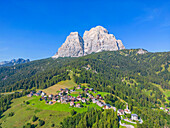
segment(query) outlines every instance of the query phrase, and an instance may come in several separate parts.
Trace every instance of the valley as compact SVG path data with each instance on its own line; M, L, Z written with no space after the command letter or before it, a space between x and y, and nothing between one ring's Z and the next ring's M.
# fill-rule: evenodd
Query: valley
M0 80L1 96L0 104L1 110L1 120L0 118L1 127L46 127L73 127L80 126L85 127L87 124L82 123L86 121L90 127L98 127L103 125L110 126L123 127L123 125L132 125L132 127L136 127L143 128L147 126L153 126L157 127L162 126L167 126L170 124L169 110L169 67L167 66L169 62L169 53L152 53L138 54L139 49L133 49L129 50L125 49L126 50L114 51L106 51L92 54L77 58L69 58L71 57L53 59L51 58L30 62L23 64L10 67L4 67L0 68L0 74L1 82ZM81 97L88 102L74 101L73 107L70 106L71 102L65 103L61 103L61 101L50 99L45 100L39 94L35 95L39 90L45 93L48 98L51 94L58 95L62 90L67 88L71 92L64 97L63 98L77 97L83 94L82 86L89 89L93 88L94 92L91 93L95 99L100 94L103 99L104 100L91 102L88 101L89 97ZM135 118L136 115L144 122L140 124L138 121L131 121L131 114L124 114L117 116L118 113L125 112L126 104L128 104L128 108ZM118 110L110 109L102 109L107 104L117 109ZM96 120L92 120L91 117L92 112L96 118ZM81 88L73 91L74 87L78 87L81 84ZM33 96L27 97L31 92L33 92ZM166 64L162 71L162 64ZM90 119L86 120L86 115ZM78 104L82 107L76 106ZM162 58L160 60L160 54ZM121 123L119 121L121 117Z

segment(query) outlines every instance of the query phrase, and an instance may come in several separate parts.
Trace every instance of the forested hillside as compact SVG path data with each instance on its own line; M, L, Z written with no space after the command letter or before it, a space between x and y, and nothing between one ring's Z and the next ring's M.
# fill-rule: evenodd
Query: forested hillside
M130 50L125 50L106 52L102 52L81 57L77 58L69 58L47 59L35 61L24 64L14 66L10 67L6 67L0 68L0 88L1 92L8 92L17 90L38 89L43 89L51 86L63 80L70 79L69 73L72 71L74 80L77 84L82 83L86 83L96 90L104 92L108 92L113 94L119 97L124 100L129 104L130 110L136 112L141 118L145 120L142 125L138 124L139 127L143 127L145 128L149 126L156 127L161 127L165 126L170 125L170 119L169 115L159 110L153 110L165 105L170 106L169 96L170 90L170 52L159 53L155 53L137 54L138 49L132 49ZM100 117L104 115L100 112L92 110L86 113L87 114L78 115L72 119L67 119L71 121L81 116L83 120L72 125L81 126L85 116L89 116L92 111L94 111L94 115L98 116L98 120L100 123ZM94 120L93 122L89 122L90 127L95 127L101 125ZM64 127L70 125L64 121L62 125ZM108 102L112 103L112 98ZM113 125L109 123L105 125Z

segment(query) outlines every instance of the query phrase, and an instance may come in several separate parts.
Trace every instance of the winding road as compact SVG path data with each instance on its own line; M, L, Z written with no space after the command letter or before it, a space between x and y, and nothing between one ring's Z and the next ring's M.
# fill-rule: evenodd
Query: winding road
M120 125L125 127L128 128L134 128L134 126L132 125L122 124L120 120L119 123Z

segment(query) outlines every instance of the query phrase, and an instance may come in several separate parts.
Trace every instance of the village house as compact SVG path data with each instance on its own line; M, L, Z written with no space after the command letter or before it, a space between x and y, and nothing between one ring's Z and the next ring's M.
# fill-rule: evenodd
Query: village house
M51 101L49 101L49 104L53 104L53 102Z
M85 88L86 93L89 89L90 88Z
M52 100L52 98L50 97L48 97L48 100Z
M71 88L70 92L74 92L73 88L72 90Z
M129 109L128 106L127 102L126 104L126 108L124 109Z
M165 108L161 107L159 108L162 110Z
M69 89L67 88L65 88L65 93L69 93Z
M81 89L81 85L77 85L77 89Z
M57 93L60 95L58 96L62 96L63 93L61 92Z
M165 111L168 112L170 110L167 108L165 108Z
M168 112L168 115L170 115L170 112Z
M131 114L131 120L138 120L138 115L136 114Z
M70 99L72 100L71 101L75 102L76 100L74 97Z
M101 100L103 100L103 97L101 96L98 98Z
M44 96L41 96L41 99L45 99Z
M36 93L34 90L29 93L34 93L32 94Z
M99 94L97 94L97 99L99 99L103 100L103 97Z
M110 104L105 104L104 107L104 109L110 109L111 108Z
M93 91L93 88L88 89L91 91Z
M72 100L70 103L70 106L74 106L75 104Z
M92 100L93 103L96 103L98 100L94 98Z
M41 90L37 92L41 94L43 92Z
M65 101L64 97L60 97L61 104L62 103L66 102Z
M76 107L80 108L80 103L78 103L77 102Z
M38 93L34 94L36 96L40 96L40 95L39 91Z
M124 115L124 111L122 109L118 109L117 113L119 114L117 115Z
M116 111L116 107L111 106L111 110L112 108L115 112Z
M65 100L67 102L71 101L70 100L66 95Z
M104 103L99 101L97 103L98 106L103 107L104 105Z
M46 94L47 93L43 92L42 91L41 96L45 96Z
M125 108L124 113L129 114L131 114L131 111L129 109L126 109Z
M26 96L28 97L32 97L33 95L33 93L31 93Z
M57 101L57 98L54 97L52 100L53 101Z
M53 96L53 94L51 94L50 93L49 98L52 98Z
M82 98L82 102L85 103L86 101L86 99L84 98Z
M55 95L54 97L58 98L59 95Z
M88 96L91 94L87 93L85 94Z
M99 95L98 93L96 98L99 99L99 97L101 97L100 93Z
M77 97L77 100L81 101L80 100L82 99L80 95Z
M94 97L91 95L89 95L89 98L93 99Z
M47 97L44 97L44 100L47 101Z

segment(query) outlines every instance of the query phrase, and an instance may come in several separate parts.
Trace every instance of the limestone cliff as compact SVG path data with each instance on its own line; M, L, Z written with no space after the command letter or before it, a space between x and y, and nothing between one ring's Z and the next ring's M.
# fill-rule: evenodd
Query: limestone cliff
M57 53L53 57L53 58L64 57L78 57L83 56L89 54L90 54L93 52L109 51L113 51L118 50L125 49L125 48L121 40L116 40L115 36L113 34L109 34L109 32L105 28L101 26L97 26L89 30L90 31L85 31L84 35L83 36L83 40L82 37L77 33L79 32L71 32L69 36L68 36L66 40L60 48L59 48Z

